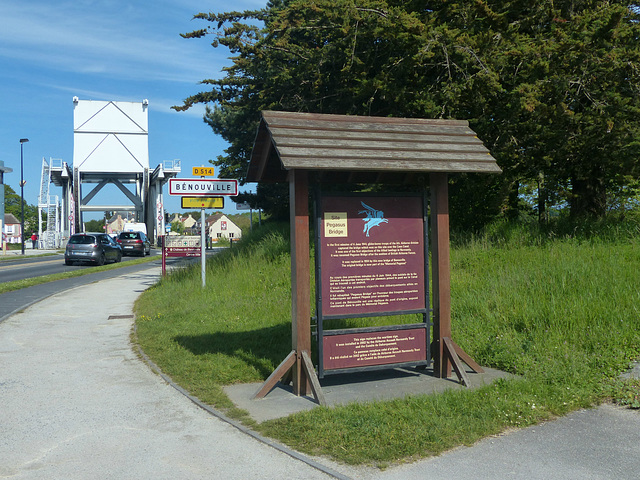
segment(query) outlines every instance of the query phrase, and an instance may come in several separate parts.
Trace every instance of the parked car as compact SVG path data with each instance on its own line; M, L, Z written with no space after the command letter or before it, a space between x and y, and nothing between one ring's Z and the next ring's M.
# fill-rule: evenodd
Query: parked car
M124 231L119 234L117 241L121 247L124 255L137 255L142 256L150 254L150 241L144 232L138 231Z
M70 237L65 250L65 264L70 265L75 262L90 262L98 265L102 265L108 262L120 262L122 258L122 249L109 235L102 233L80 233L75 234Z

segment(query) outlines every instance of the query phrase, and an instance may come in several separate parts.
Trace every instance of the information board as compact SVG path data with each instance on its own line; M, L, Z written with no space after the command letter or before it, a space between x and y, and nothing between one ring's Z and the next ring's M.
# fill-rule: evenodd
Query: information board
M320 240L321 255L322 313L324 317L351 315L362 315L425 309L425 247L423 198L415 196L410 197L380 196L327 196L322 198L320 213L321 217Z
M422 361L426 360L426 328L415 328L404 330L393 330L377 332L353 333L327 336L323 337L324 369L330 369L351 368L387 364Z
M199 257L201 254L201 240L200 236L190 236L168 235L164 237L164 254L168 257Z
M319 377L331 373L400 366L424 366L430 363L429 326L428 265L425 196L421 194L322 194L317 202L316 221L316 298L318 327ZM409 317L410 324L400 321L394 325L325 330L325 320L396 315L403 316L421 314L422 322L415 323L414 317Z

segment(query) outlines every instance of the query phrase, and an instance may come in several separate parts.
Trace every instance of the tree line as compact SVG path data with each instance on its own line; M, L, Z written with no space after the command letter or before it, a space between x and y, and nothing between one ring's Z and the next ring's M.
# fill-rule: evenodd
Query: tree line
M467 119L503 169L503 175L452 174L450 184L452 216L473 229L498 216L516 218L525 215L544 220L557 209L574 217L606 215L608 211L638 205L640 134L637 118L640 111L640 19L638 7L625 2L596 0L464 0L460 1L326 0L270 0L264 9L240 12L197 14L194 18L208 22L204 28L181 35L186 38L209 38L214 48L227 48L232 55L222 77L202 80L205 88L174 108L183 111L198 103L206 104L205 122L230 145L213 163L219 167L220 176L244 180L261 109L356 115ZM287 192L260 185L257 192L264 210L275 209Z
M4 191L5 214L10 213L20 222L22 209L20 205L24 205L24 211L25 237L26 239L31 234L27 232L38 232L39 225L38 216L38 207L34 205L29 204L25 201L21 204L21 196L15 192L10 185L4 184ZM43 216L46 220L46 212L43 212Z

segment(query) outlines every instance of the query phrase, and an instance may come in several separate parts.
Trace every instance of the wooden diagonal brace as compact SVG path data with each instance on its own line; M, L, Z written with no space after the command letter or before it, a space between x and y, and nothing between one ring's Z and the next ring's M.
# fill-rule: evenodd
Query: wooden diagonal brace
M314 398L319 405L326 405L326 400L323 393L309 354L306 350L299 354L293 349L268 378L261 387L254 395L251 399L258 399L263 398L274 388L278 381L290 375L291 369L295 366L297 361L300 361L300 366L304 371L308 380L309 380Z
M287 374L289 370L293 367L297 359L296 351L292 350L276 369L272 373L252 398L253 399L257 399L262 398L268 394L275 386L278 381Z
M310 357L308 352L306 350L302 352L302 359L304 368L306 372L307 377L311 384L311 389L315 399L319 405L326 406L326 400L323 393L317 376Z
M456 344L456 342L451 339L449 339L455 351L462 361L468 365L475 373L484 373L483 368L472 359L460 346Z
M443 337L442 339L444 344L443 347L443 353L448 357L452 364L453 368L461 383L466 386L470 386L470 383L462 364L461 360L458 356L450 338L448 337Z

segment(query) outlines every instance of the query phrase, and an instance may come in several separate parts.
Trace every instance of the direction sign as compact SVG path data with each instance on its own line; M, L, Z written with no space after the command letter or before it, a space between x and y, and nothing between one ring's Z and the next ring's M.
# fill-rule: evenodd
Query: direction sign
M201 255L201 238L198 236L174 236L164 236L163 255L167 257L196 257Z
M192 167L192 174L195 176L215 176L214 171L214 167Z
M169 180L169 195L190 196L236 196L238 193L238 184L237 180L204 179L179 179L175 178Z
M190 208L205 208L209 209L216 208L224 208L224 197L189 197L183 196L181 199L181 205L183 209Z

